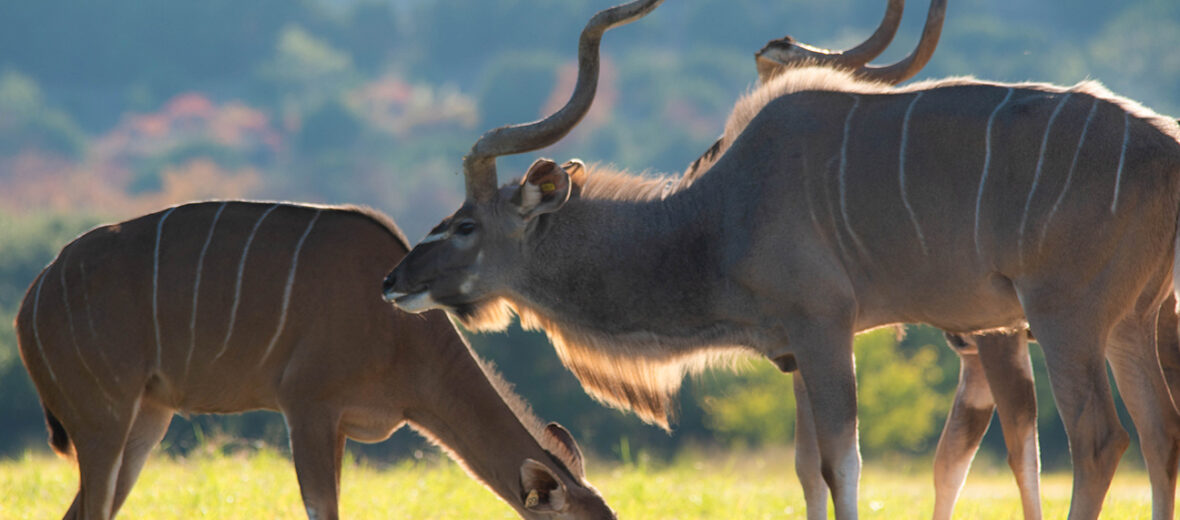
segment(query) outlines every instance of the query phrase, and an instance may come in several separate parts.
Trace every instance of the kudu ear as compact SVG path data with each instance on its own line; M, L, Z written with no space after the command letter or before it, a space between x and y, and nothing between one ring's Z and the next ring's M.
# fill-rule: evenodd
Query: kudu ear
M522 464L520 471L524 508L533 512L560 512L566 509L566 488L552 471L546 466L532 459L526 459Z
M568 465L568 469L578 478L584 478L585 474L584 470L583 457L579 447L571 434L566 429L556 422L550 422L545 429L545 435L557 443L559 449L562 449L562 453L555 454L564 462Z
M572 189L571 174L551 160L542 158L535 161L526 174L511 201L516 206L519 213L525 220L529 220L539 215L555 211L561 207L569 198Z

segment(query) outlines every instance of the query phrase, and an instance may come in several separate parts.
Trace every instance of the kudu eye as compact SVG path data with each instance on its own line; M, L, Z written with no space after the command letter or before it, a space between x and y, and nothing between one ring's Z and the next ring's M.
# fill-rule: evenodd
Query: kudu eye
M471 221L464 221L456 227L454 232L456 235L465 236L472 234L476 229L476 224Z

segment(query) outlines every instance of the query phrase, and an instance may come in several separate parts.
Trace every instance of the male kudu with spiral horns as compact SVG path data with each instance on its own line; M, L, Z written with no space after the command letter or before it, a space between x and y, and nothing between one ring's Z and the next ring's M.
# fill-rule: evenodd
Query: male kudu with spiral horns
M579 45L579 79L569 103L544 121L490 130L463 160L468 200L415 247L385 280L385 297L408 311L443 308L473 329L498 329L518 314L524 326L545 329L563 361L593 396L666 426L670 400L685 375L722 358L752 352L800 373L815 423L821 471L832 494L837 518L856 518L859 474L852 339L856 332L893 323L922 322L956 333L1032 326L1046 356L1055 398L1070 439L1075 478L1069 518L1096 518L1128 438L1116 415L1105 369L1108 360L1138 431L1152 487L1154 519L1172 518L1180 426L1155 350L1156 315L1172 284L1180 199L1180 131L1173 122L1090 81L1067 87L1036 83L1004 84L959 77L895 87L873 79L872 71L821 64L785 72L738 101L723 140L730 143L703 175L675 180L629 176L574 162L535 161L521 181L497 188L495 157L546 147L564 136L590 107L597 79L599 40L606 29L648 13L660 0L641 0L599 12L586 26Z

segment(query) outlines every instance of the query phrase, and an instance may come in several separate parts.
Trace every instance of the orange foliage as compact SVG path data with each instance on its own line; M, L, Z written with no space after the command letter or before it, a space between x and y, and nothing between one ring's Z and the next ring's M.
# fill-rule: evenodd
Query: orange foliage
M422 85L412 85L397 77L388 75L365 84L346 95L348 105L371 125L402 138L417 128L445 125L456 125L462 128L472 128L479 119L474 100L451 87L434 87Z
M26 153L15 157L0 160L0 171L6 172L1 181L6 189L0 191L0 211L11 213L38 211L94 213L111 218L128 218L186 201L214 198L248 198L263 183L259 172L251 168L227 172L208 159L197 159L166 169L161 176L162 188L158 191L130 194L126 192L128 175L93 169L66 161L31 153Z

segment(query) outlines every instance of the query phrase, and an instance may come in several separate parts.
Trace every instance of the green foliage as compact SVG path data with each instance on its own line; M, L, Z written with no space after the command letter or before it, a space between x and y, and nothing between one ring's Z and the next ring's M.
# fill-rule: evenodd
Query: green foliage
M492 127L532 120L542 117L541 108L548 98L556 82L556 76L562 62L555 53L543 51L507 52L494 57L483 68L484 72L477 85L476 96L484 126Z
M940 394L933 389L947 375L938 367L936 347L928 345L910 352L901 352L894 329L886 328L863 334L857 338L855 351L858 371L858 395L861 447L866 455L924 452L933 447L932 439L936 440L953 394Z
M954 388L938 390L948 375L938 364L938 348L928 344L904 350L892 328L874 331L858 336L855 343L857 366L860 436L863 453L870 456L927 452L940 431ZM740 374L724 374L713 372L702 378L705 394L701 399L706 424L718 439L740 448L770 444L783 444L794 438L795 406L791 376L782 374L770 363L757 361L754 369Z
M1159 100L1156 110L1180 111L1180 97L1175 96L1180 89L1180 28L1180 6L1173 2L1151 2L1129 8L1105 25L1103 29L1091 42L1089 51L1097 65L1109 73L1102 76L1116 78L1137 78L1150 77L1152 81L1127 81L1109 82L1112 87L1133 98Z
M704 387L698 399L705 414L705 424L713 431L716 438L737 448L758 447L768 444L786 444L794 438L795 406L791 375L784 374L770 363L759 360L753 362L754 368L735 373L729 373L715 370L701 377L698 386Z
M42 91L31 77L12 70L3 70L0 74L0 156L14 155L22 151L33 149L59 154L71 158L80 156L85 147L85 136L67 113L49 106Z

